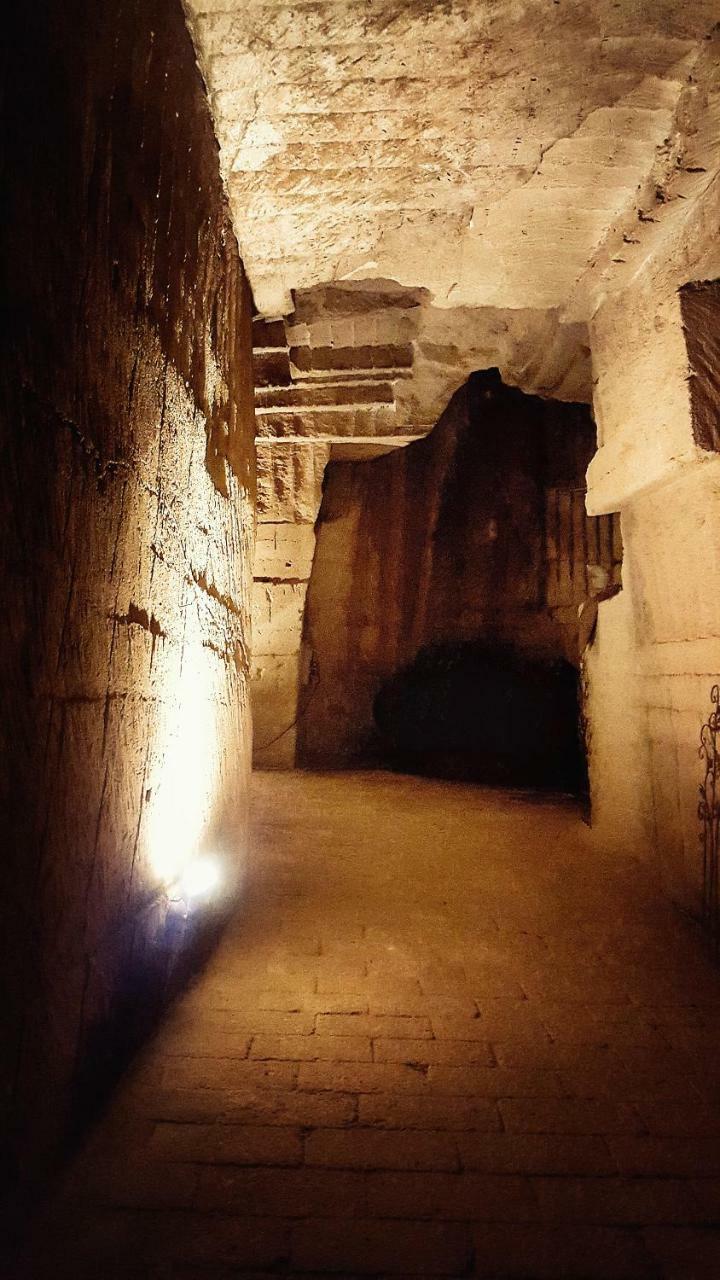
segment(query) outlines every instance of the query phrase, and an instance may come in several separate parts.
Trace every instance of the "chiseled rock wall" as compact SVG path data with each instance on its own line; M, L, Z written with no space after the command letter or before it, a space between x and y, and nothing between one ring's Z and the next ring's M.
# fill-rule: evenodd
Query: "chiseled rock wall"
M454 398L432 433L425 439L374 461L334 464L329 466L318 524L317 547L308 597L305 637L309 670L300 703L298 758L303 765L344 766L373 757L378 749L372 702L384 682L429 646L480 642L538 658L562 658L579 665L578 608L589 595L587 564L600 564L615 581L622 556L618 522L611 517L586 518L584 502L584 474L594 447L594 426L587 405L540 400L503 385L496 370L476 374Z
M580 0L479 3L474 0L430 4L425 0L317 0L290 4L285 0L189 0L193 28L211 96L228 188L256 301L266 316L287 313L292 290L332 280L389 277L412 287L427 286L441 306L553 307L561 305L621 219L653 195L665 162L672 164L676 114L705 36L717 19L716 0Z
M502 311L489 308L441 310L429 304L426 290L404 289L386 280L314 287L295 296L295 311L282 321L254 321L259 480L253 628L253 679L254 758L261 767L294 767L299 689L315 678L301 656L304 607L315 547L315 527L325 462L372 459L421 438L433 428L452 395L474 369L499 366L506 383L519 384L524 391L567 401L589 401L592 391L587 329L583 323L563 324L556 312Z
M323 476L330 450L328 445L309 441L276 444L258 443L258 521L253 577L253 642L250 686L253 712L253 759L257 768L294 768L295 760L298 691L303 678L301 654L305 604L315 548L315 522L320 506Z
M625 548L622 598L601 604L597 640L588 665L593 733L591 764L596 828L601 839L656 853L668 893L692 911L700 910L702 895L702 852L697 800L703 767L698 753L701 729L711 711L711 690L720 675L720 474L716 427L720 411L720 376L713 355L720 336L720 264L716 232L720 200L720 183L708 173L708 154L691 161L707 177L703 200L687 215L679 202L670 210L642 267L623 291L610 293L591 325L600 448L589 469L589 509L596 511L620 510Z
M38 1168L96 1089L171 986L194 930L170 911L164 889L193 852L212 847L224 861L231 882L240 868L249 747L247 656L254 483L250 300L220 179L217 143L179 0L132 0L124 5L52 0L43 6L14 6L6 24L5 156L12 178L4 191L1 253L5 263L0 520L5 556L0 614L2 880L0 933L3 977L2 1114L25 1168Z

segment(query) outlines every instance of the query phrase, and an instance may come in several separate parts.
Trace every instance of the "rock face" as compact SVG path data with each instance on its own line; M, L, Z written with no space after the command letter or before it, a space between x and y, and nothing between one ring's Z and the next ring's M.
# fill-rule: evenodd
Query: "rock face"
M562 305L622 217L653 196L668 163L673 167L675 119L705 36L718 17L715 0L620 0L600 0L590 7L581 0L476 3L458 0L439 5L420 0L384 0L370 5L354 0L320 0L294 5L263 0L190 0L191 21L214 108L225 178L257 304L266 315L287 313L292 290L331 280L387 277L413 287L427 287L441 306L553 307Z
M680 289L680 305L690 369L690 390L693 436L696 444L705 451L720 453L720 383L716 375L720 365L720 281L714 280L687 284Z
M591 398L591 378L586 325L560 323L557 313L468 308L448 312L431 305L426 290L411 290L384 280L317 287L296 294L293 314L278 322L254 321L257 445L260 472L252 687L256 762L263 767L291 767L295 759L298 680L309 678L300 661L303 609L315 544L313 524L318 512L323 468L328 460L368 460L418 440L429 432L468 373L481 366L500 367L505 379L535 393L575 402Z
M717 282L720 272L717 230L720 220L719 144L720 76L717 41L709 42L701 85L704 108L688 138L682 170L676 173L640 244L632 247L625 264L604 272L590 329L596 385L594 401L600 447L589 469L588 507L594 512L621 510L625 552L622 596L599 607L598 642L589 665L593 734L591 770L598 830L623 845L651 851L658 861L667 891L692 912L704 911L702 828L696 803L704 767L699 757L700 732L712 709L711 692L720 671L720 557L717 538L720 486L711 406L718 403L719 374L712 353L718 343ZM688 175L701 186L694 201L679 198Z
M585 517L584 475L595 444L594 425L586 405L558 405L504 386L496 370L474 376L455 397L430 437L387 457L364 463L331 463L327 474L306 617L306 669L315 673L301 699L298 758L301 763L322 766L388 758L374 722L373 703L385 684L421 656L428 689L437 684L439 670L469 671L465 702L478 706L471 686L479 661L464 661L462 653L551 662L561 660L580 667L579 608L589 597L588 563L604 568L609 583L618 582L622 555L618 520ZM423 682L418 675L413 684L416 699L422 699ZM518 753L528 745L518 740Z
M280 763L292 763L297 708L291 695L296 677L316 678L298 662L301 602L285 610L285 587L305 593L321 460L367 460L427 433L471 370L498 367L505 382L532 394L592 403L600 446L589 467L588 511L621 517L626 551L622 594L600 604L597 639L587 661L591 780L596 828L603 839L658 853L670 893L695 910L703 892L697 812L698 739L720 666L717 515L717 305L720 156L720 51L715 0L603 0L590 7L579 0L427 4L420 0L270 2L266 0L190 0L191 25L210 94L234 216L260 312L276 322L284 356L270 355L259 427L267 491L283 496L288 473L308 476L300 532L268 531L273 551L283 548L285 584L262 584L268 652L287 656L272 676L286 700L266 718L270 741L292 724ZM364 307L352 293L361 286L375 302ZM313 451L313 465L298 466L299 450Z
M3 1125L18 1139L24 1167L36 1170L78 1114L79 1094L91 1106L108 1075L161 1003L187 959L195 927L171 912L165 890L189 856L210 846L225 862L228 884L238 875L248 761L249 714L246 688L254 482L250 300L221 183L212 124L181 8L171 0L135 0L126 4L53 3L13 8L3 94L9 172L2 223L5 329L0 405L4 463L0 480L0 521L6 553L0 612L3 888L0 907L4 993L2 1052Z
M607 297L624 292L672 224L692 222L717 171L712 80L717 43L707 37L717 16L714 0L604 1L589 8L579 0L428 4L421 0L271 2L257 0L189 0L190 24L210 95L234 220L260 314L272 322L257 345L258 439L269 491L283 493L289 469L309 479L302 509L316 511L318 474L323 458L370 458L428 433L469 372L498 366L505 381L528 392L573 401L592 399L587 325ZM292 764L299 639L313 516L303 516L297 532L268 528L262 546L282 547L283 562L268 577L266 549L261 552L256 628L261 646L253 699L264 764ZM268 526L288 522L271 511Z
M426 435L470 370L497 367L506 383L533 395L593 403L599 448L589 467L588 510L609 529L620 512L626 552L622 594L600 604L597 641L588 658L591 781L597 829L604 840L656 850L669 891L691 909L706 908L697 820L698 740L720 669L720 484L718 446L720 111L717 0L486 0L297 0L188 0L195 50L176 0L129 0L125 5L53 0L11 9L3 88L7 182L2 223L5 327L0 404L3 434L0 519L7 556L0 613L3 786L2 971L8 980L1 1061L4 1126L23 1134L25 1164L35 1168L65 1130L79 1092L97 1088L188 963L194 929L171 913L167 891L193 852L215 848L231 882L239 875L248 747L248 654L255 434L258 440L260 522L254 586L256 723L265 763L294 761L298 684L317 685L317 670L302 664L303 614L326 462L379 468L400 518L410 517L400 490L414 454L377 457ZM254 338L237 233L260 314ZM402 641L409 605L390 629L388 644ZM258 371L254 421L250 350L254 340ZM359 646L379 655L354 613ZM362 573L378 567L366 538ZM211 94L212 122L195 53Z
M298 694L301 681L301 642L306 594L312 566L315 544L314 524L320 505L323 475L331 447L310 439L273 448L264 441L257 443L258 469L258 517L252 609L253 633L251 684L254 735L253 756L258 767L294 767Z

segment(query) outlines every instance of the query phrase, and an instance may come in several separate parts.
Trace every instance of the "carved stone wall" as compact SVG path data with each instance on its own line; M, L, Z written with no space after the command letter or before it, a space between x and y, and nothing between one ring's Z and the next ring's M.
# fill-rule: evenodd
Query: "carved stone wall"
M712 353L718 349L717 279L720 274L717 235L720 188L715 178L691 218L685 221L679 200L658 229L653 251L625 289L607 297L591 326L600 448L589 469L588 503L591 511L621 511L625 551L622 600L600 605L597 641L588 666L593 727L590 765L598 836L605 842L653 854L667 892L691 912L701 913L703 876L698 790L703 772L697 745L720 669L720 461L717 456L718 371ZM716 122L711 136L700 133L687 163L704 172L717 146ZM720 99L716 93L709 123L717 121Z
M720 378L717 373L720 368L720 280L688 283L680 289L680 306L690 366L690 389L693 435L696 444L706 451L720 452Z
M426 439L372 462L330 464L318 524L317 546L308 596L305 640L313 677L301 700L298 759L300 763L337 765L364 758L374 750L373 701L383 683L427 646L480 643L540 659L562 658L579 665L579 607L588 596L587 564L603 565L610 581L618 581L622 554L617 521L585 517L584 474L595 445L594 425L587 405L544 401L504 385L495 369L473 375Z
M302 616L315 545L314 524L320 505L322 475L326 462L373 459L424 437L432 429L453 395L475 368L499 367L505 382L531 393L566 401L589 401L592 388L586 325L561 323L557 312L498 311L491 308L444 311L431 305L425 290L403 289L391 281L374 281L317 287L294 295L294 314L270 323L258 317L253 324L256 385L259 520L255 571L253 680L254 759L259 766L286 768L294 765L299 686L312 675L301 660Z
M268 317L288 312L291 291L334 280L387 277L412 287L425 286L440 306L561 307L594 260L618 239L626 259L622 232L661 197L665 176L677 166L677 134L687 122L686 90L695 85L705 37L717 20L717 0L597 0L483 5L470 0L376 0L370 5L328 0L298 5L279 0L189 0L193 29L211 95L225 173L257 304Z
M247 639L254 482L250 299L220 180L217 144L179 0L131 0L127 4L50 0L39 6L14 5L6 21L4 191L0 241L4 275L0 527L6 556L0 588L1 938L4 987L1 1074L3 1125L24 1168L39 1168L102 1080L168 990L194 931L173 915L164 890L195 851L212 847L224 861L229 884L238 878L248 762Z
M302 679L301 650L304 611L315 547L315 523L320 505L323 475L331 446L306 440L273 446L263 441L257 444L258 474L258 523L254 565L251 691L253 715L253 758L257 768L292 768L295 763L299 687Z

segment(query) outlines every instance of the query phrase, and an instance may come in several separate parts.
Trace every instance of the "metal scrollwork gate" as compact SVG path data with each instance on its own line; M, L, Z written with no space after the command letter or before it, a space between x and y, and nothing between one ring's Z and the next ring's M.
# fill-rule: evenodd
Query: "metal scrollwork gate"
M701 833L703 880L703 896L702 901L703 923L716 950L720 947L720 897L719 893L720 823L720 685L714 685L711 691L711 700L713 708L701 730L699 753L705 769L704 777L699 790L698 814L702 825Z

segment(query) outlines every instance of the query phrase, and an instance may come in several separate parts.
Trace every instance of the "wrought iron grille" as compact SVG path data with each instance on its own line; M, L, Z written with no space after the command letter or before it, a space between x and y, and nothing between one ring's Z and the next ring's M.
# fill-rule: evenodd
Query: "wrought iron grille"
M715 684L711 691L712 710L701 730L699 752L704 768L704 777L699 789L699 799L698 812L701 824L703 884L702 913L704 925L716 950L720 948L720 900L718 879L720 851L720 685Z

